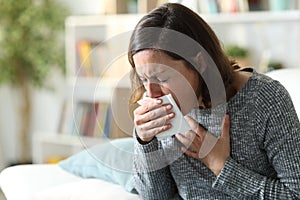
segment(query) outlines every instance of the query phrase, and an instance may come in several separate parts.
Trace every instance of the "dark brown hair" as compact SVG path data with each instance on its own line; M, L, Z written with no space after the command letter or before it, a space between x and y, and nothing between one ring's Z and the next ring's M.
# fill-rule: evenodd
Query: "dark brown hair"
M206 22L198 15L188 8L180 4L174 3L167 3L153 10L139 21L134 30L131 36L129 47L128 56L129 61L133 69L131 75L133 94L131 101L131 103L135 103L140 98L145 89L139 79L135 71L135 65L132 57L139 51L147 49L153 49L158 51L162 51L167 54L172 58L178 60L188 61L178 54L164 50L163 46L168 45L172 45L172 43L176 43L176 41L168 41L168 36L164 30L166 29L175 31L185 35L198 43L208 54L215 64L222 78L225 88L229 87L232 81L233 66L234 64L228 58L224 52L222 47L216 35ZM207 87L200 74L193 64L194 63L186 62L191 64L188 67L198 73L199 79L199 88L196 92L198 96L201 96L205 107L211 107L211 102L209 92ZM158 35L157 33L150 33L144 30L151 27L162 28ZM182 45L180 48L187 49L190 47ZM194 57L197 55L186 55Z

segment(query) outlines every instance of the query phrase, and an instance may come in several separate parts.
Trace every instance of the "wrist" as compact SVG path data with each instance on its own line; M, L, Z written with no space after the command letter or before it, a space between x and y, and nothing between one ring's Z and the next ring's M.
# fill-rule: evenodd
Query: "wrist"
M153 139L152 137L152 139L148 141L149 140L143 140L138 136L137 135L137 139L140 144L145 145L150 143Z

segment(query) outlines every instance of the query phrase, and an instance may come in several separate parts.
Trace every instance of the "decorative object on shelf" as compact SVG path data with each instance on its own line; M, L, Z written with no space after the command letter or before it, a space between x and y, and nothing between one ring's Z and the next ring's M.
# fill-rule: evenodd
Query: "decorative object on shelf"
M59 40L64 27L64 21L69 11L60 5L54 0L42 0L38 1L30 0L14 1L6 0L2 0L0 8L0 44L1 48L0 52L0 84L8 84L17 89L20 93L22 97L22 107L20 110L21 120L22 118L20 129L19 138L21 146L20 150L21 158L20 162L30 162L30 137L31 95L33 87L41 88L46 86L45 80L53 68L58 68L63 72L65 71L64 66L64 49L63 42Z
M267 69L268 73L270 71L281 69L285 67L283 65L280 61L276 61L272 60L268 63Z
M104 43L87 40L81 40L77 41L77 52L78 56L77 60L78 62L76 65L76 72L79 76L88 77L98 77L103 75L105 68L105 64L109 61L105 60L107 59L107 57L103 55L109 55L109 49Z
M138 4L137 0L127 0L127 12L130 13L138 13Z
M291 3L290 0L269 0L269 9L272 11L280 11L289 9L289 4Z
M262 1L260 0L248 0L249 8L250 11L259 11L263 10Z
M241 67L249 66L250 65L249 56L250 53L248 49L244 47L242 47L238 45L229 45L225 47L225 51L228 56L232 59L236 61Z

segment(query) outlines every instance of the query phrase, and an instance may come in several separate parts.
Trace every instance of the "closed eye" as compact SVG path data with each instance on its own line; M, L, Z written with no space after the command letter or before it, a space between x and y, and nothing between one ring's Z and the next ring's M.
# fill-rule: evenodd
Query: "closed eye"
M167 79L161 79L163 80L158 79L158 82L163 83L165 83L169 80Z
M147 81L147 79L142 77L139 77L139 78L142 83L146 83Z

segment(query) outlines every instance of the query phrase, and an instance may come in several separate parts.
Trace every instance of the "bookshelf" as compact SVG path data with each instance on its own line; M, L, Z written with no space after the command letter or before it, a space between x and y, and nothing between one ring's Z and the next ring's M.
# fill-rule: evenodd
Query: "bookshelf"
M81 151L84 149L94 145L102 143L106 141L105 139L99 139L97 140L93 138L85 137L75 137L70 135L64 134L58 134L55 132L51 133L47 132L40 132L34 136L33 141L33 150L34 154L33 159L33 163L54 163L69 156Z
M130 13L133 14L140 13L144 13L148 12L157 6L158 5L167 2L166 0L105 0L105 14L110 14L114 15L119 14L126 14Z
M128 101L130 97L130 82L129 75L130 67L126 55L127 48L128 44L124 41L129 39L130 33L129 31L137 21L136 15L120 15L116 16L71 16L67 18L65 22L66 64L67 74L65 92L66 105L63 109L59 127L57 132L47 133L42 131L34 133L33 138L33 160L35 163L54 162L64 158L91 146L115 138L132 136L133 124L129 111ZM82 73L83 68L92 66L84 66L87 58L80 58L80 54L78 42L86 41L105 46L105 50L98 52L99 59L104 58L105 62L98 64L102 71L97 74L89 73ZM103 117L98 113L93 126L96 126L92 132L86 130L82 124L88 119L85 116L93 117L88 114L85 106L94 106L94 116L96 111L95 107L99 106L98 111L104 113ZM91 48L86 57L91 55L95 48ZM109 48L112 44L116 48ZM100 109L103 104L104 108Z
M72 102L73 110L78 102L103 102L109 104L114 103L111 113L117 122L110 131L117 134L110 135L110 138L124 137L130 135L133 125L127 107L127 103L129 96L130 83L128 73L130 68L126 56L128 43L131 31L143 14L127 14L71 16L66 19L65 27L66 57L67 78L66 85L66 99ZM300 45L295 45L300 43L300 11L296 9L279 12L274 12L266 10L260 11L209 14L207 13L199 13L211 26L224 44L235 43L249 46L253 53L251 60L254 66L258 66L262 56L262 52L268 49L288 67L295 68L300 62ZM34 162L40 163L44 162L52 156L56 156L65 157L73 154L89 146L103 142L106 138L78 136L66 133L58 132L49 133L39 132L33 136L33 152ZM105 67L101 69L100 73L87 75L81 73L83 65L78 60L78 41L88 41L92 44L104 45L104 49L100 49L101 57L104 56L106 60L102 63ZM289 49L294 54L284 54L279 50ZM282 34L286 34L286 30L289 30L289 37L282 38ZM262 41L268 43L263 44ZM127 135L121 134L125 132ZM82 141L85 141L84 146Z

